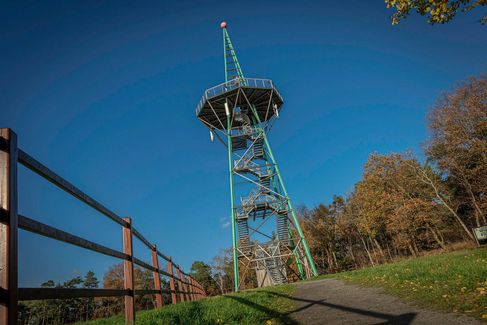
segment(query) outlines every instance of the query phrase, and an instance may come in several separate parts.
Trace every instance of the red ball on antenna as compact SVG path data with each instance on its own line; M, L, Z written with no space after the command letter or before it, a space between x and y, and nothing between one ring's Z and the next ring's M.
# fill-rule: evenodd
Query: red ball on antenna
M226 28L227 24L225 21L222 21L220 25L220 26L222 29Z

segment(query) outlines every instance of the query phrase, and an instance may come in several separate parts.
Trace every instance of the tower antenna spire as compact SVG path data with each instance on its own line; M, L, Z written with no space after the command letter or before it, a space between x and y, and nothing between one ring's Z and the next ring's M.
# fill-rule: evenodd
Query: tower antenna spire
M236 52L233 46L228 33L227 28L227 24L224 20L220 25L220 26L223 31L224 58L225 76L225 82L238 78L243 80L244 76L237 57Z

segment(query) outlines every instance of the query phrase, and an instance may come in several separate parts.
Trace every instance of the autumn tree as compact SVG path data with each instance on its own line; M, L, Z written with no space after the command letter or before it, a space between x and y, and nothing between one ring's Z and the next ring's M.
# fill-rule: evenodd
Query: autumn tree
M386 0L386 7L389 8L395 9L395 13L390 16L393 25L397 24L408 16L413 10L423 16L427 16L427 22L430 24L445 23L450 21L460 12L467 12L477 7L485 6L487 4L487 0L407 0ZM484 25L487 21L487 16L482 16L480 22Z
M371 155L366 165L363 179L356 187L353 197L359 207L358 212L359 225L366 230L371 227L366 224L372 221L377 229L377 223L386 225L385 232L381 233L380 241L387 245L390 238L394 244L394 249L408 249L412 255L416 255L422 248L429 248L433 246L444 247L443 231L454 223L464 224L455 211L447 201L448 196L438 175L427 165L422 165L409 153L404 154ZM376 245L380 252L381 248L377 241ZM392 255L387 247L389 258ZM362 218L361 214L366 214ZM459 231L463 231L460 226Z
M387 222L387 218L393 211L397 193L391 190L392 184L386 181L382 176L379 162L380 156L371 155L365 165L362 180L356 184L353 194L350 199L356 214L356 225L365 249L373 252L375 259L382 259L385 257L381 243L384 239Z
M345 257L339 261L344 269L356 268L367 263L368 260L374 266L374 262L371 257L370 252L366 250L367 247L357 228L357 220L356 207L350 202L349 198L343 199L343 207L337 215L335 225L336 229L336 233L341 243L342 255Z
M336 255L336 242L335 225L336 217L331 209L331 205L327 206L321 204L312 210L301 212L301 226L307 240L307 243L313 255L318 268L321 273L326 271L329 272L338 269L338 265Z
M477 79L471 78L458 86L455 90L442 96L437 102L429 114L429 126L431 135L426 147L426 153L430 162L432 162L452 190L461 213L465 216L468 227L479 227L487 224L487 78L487 74Z
M122 313L124 307L123 300L119 297L105 297L98 300L101 306L96 310L95 315L97 317L106 317ZM104 276L103 287L109 289L124 289L124 278L123 263L119 263L111 266ZM152 271L147 270L139 267L134 267L134 286L135 290L151 290L154 288ZM155 308L155 301L153 295L135 295L135 304L136 310L146 310ZM168 287L167 281L161 280L161 286L167 289ZM169 298L168 294L163 294L163 301L168 302Z
M416 255L424 250L445 247L448 241L446 237L455 239L462 238L462 228L454 225L462 220L456 219L449 209L445 187L437 173L428 164L422 164L410 153L394 153L389 155L371 154L365 165L362 178L346 199L335 195L332 203L328 205L321 204L311 210L303 208L299 209L302 227L314 259L321 272L332 272L353 267L359 267L366 264L375 265L401 256Z

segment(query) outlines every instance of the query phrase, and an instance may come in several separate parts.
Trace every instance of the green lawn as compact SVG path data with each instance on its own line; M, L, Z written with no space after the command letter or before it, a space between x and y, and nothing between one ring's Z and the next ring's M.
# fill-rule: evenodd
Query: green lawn
M251 325L260 324L286 324L293 323L286 314L292 307L292 300L279 295L289 296L292 292L292 286L288 285L281 285L266 289L256 289L236 294L232 294L204 299L194 302L189 302L166 306L159 310L144 311L136 313L136 324L142 324L247 324ZM122 316L117 316L88 322L82 324L91 325L101 325L124 324L124 320ZM279 294L274 296L273 292Z
M477 249L465 250L417 258L375 267L319 277L330 277L352 282L365 286L378 287L384 288L385 291L422 306L445 311L462 313L474 317L487 320L487 247Z

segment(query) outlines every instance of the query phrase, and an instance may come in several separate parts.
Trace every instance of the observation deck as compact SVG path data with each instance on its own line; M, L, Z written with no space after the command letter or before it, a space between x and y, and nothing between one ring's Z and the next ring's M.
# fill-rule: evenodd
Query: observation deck
M226 122L227 117L225 103L227 103L230 116L233 119L233 107L239 107L241 112L250 112L250 106L254 106L261 122L271 119L281 107L283 103L283 99L271 79L245 78L236 78L208 89L204 93L196 109L196 116L216 129L227 129Z

